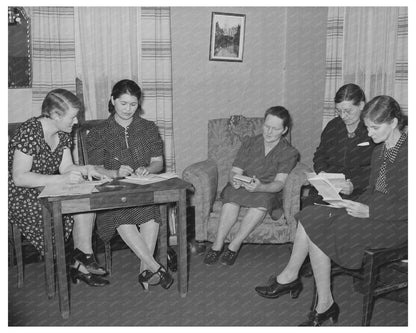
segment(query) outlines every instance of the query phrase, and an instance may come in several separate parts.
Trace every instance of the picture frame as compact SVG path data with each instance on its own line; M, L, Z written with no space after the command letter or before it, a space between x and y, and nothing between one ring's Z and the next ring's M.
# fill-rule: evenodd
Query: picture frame
M209 61L219 61L242 62L243 60L245 25L246 15L242 14L237 14L216 12L212 12L211 26Z

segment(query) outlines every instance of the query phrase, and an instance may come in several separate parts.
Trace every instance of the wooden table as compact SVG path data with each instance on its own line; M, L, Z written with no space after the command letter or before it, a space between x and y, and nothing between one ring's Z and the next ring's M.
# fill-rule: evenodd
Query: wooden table
M178 178L146 185L137 185L120 181L116 184L127 185L123 188L112 191L104 191L90 194L70 196L48 197L40 199L43 206L44 234L45 246L45 263L48 298L52 298L55 294L54 263L54 256L56 260L56 271L60 309L63 319L69 318L70 311L68 286L62 215L127 207L141 206L153 204L160 205L162 221L159 232L160 263L167 268L167 203L176 203L178 211L177 215L178 235L178 269L177 280L178 288L181 298L186 296L188 283L187 274L187 244L186 221L186 190L192 188L190 184ZM55 242L51 241L54 232Z

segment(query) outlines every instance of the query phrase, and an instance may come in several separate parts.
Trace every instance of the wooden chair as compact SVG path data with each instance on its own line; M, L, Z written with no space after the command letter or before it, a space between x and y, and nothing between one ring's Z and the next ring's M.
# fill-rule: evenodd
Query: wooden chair
M75 127L74 132L74 141L76 145L77 149L78 160L78 164L83 165L89 164L86 144L86 136L91 128L95 127L105 120L90 120L81 123ZM112 257L111 242L104 242L105 262L105 268L107 272L111 275L112 271Z
M333 264L331 271L331 278L337 275L344 274L349 275L361 283L355 283L363 295L363 303L362 326L370 326L371 319L374 307L375 299L379 296L387 294L400 289L407 288L408 284L406 271L406 280L400 279L388 283L379 279L381 269L389 269L398 273L395 266L408 256L408 247L407 242L396 247L379 249L369 249L365 251L362 268L358 270L347 269L337 265ZM315 308L318 299L316 285L314 287L314 295L311 310ZM400 275L404 275L402 271Z
M17 272L17 287L19 288L23 287L24 283L24 275L23 254L23 250L22 237L21 233L19 229L16 225L9 222L9 233L12 235L9 235L9 247L10 265L13 266L16 260Z

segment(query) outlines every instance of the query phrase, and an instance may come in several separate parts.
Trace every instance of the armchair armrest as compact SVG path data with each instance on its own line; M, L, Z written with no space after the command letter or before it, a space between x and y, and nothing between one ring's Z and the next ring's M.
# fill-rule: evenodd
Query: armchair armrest
M290 229L291 241L293 241L297 225L297 221L295 220L294 216L300 209L300 202L301 190L302 186L307 185L307 172L313 172L311 168L304 164L299 162L295 167L289 174L283 189L283 209L286 221Z
M218 171L216 163L210 159L204 161L195 163L185 168L182 174L182 178L193 185L194 191L190 202L195 208L195 239L198 241L205 241L207 238L207 223L209 215L212 209L212 206L216 198L218 183Z

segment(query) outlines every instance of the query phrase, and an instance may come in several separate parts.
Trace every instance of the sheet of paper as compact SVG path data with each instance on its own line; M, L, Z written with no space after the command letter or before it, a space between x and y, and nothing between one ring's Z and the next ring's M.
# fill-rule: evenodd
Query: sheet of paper
M107 180L87 181L82 183L74 184L53 184L45 186L37 198L47 197L51 197L71 195L76 195L87 194L97 192L95 188L96 185L100 185L109 181L108 178Z
M126 182L143 185L154 183L162 181L173 178L177 178L179 176L175 173L164 173L160 174L149 174L145 176L135 175L128 176L124 179L120 180L121 181Z
M339 188L332 183L335 177L331 180L326 178L326 174L322 174L317 175L311 172L308 176L308 181L317 189L319 194L323 197L323 200L329 203L335 203L343 200L339 194ZM339 181L341 181L343 177L338 177ZM344 178L345 181L345 175Z

